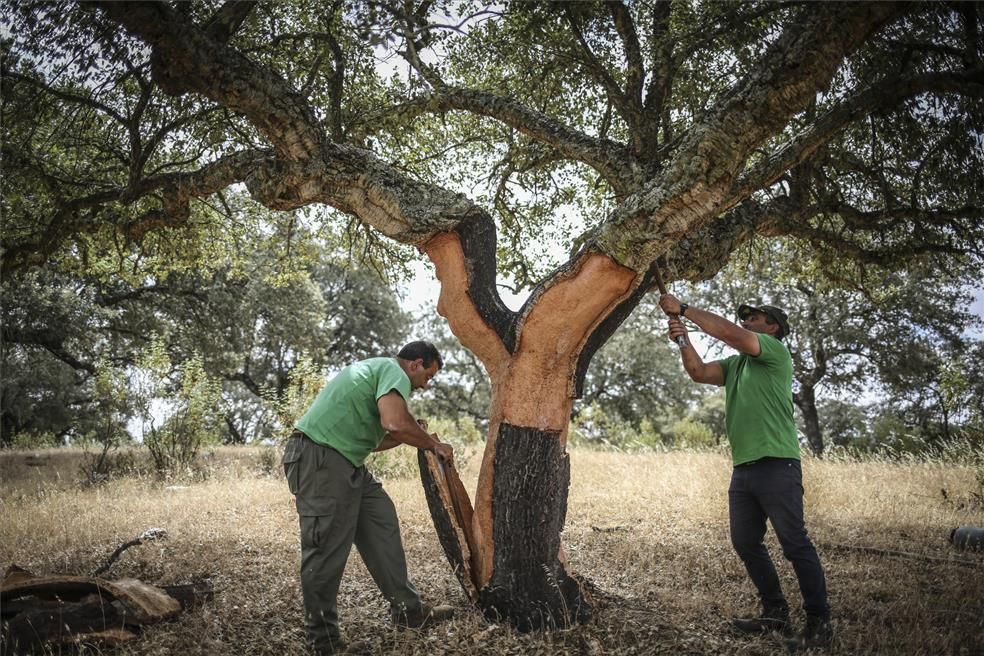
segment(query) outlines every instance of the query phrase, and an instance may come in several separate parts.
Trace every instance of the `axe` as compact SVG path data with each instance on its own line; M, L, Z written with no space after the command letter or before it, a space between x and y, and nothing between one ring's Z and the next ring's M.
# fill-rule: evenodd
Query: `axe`
M662 279L657 263L654 261L652 264L652 270L654 275L655 281L661 295L664 295L668 293L665 285ZM681 335L676 337L676 343L681 349L687 346L687 342L685 337ZM671 318L678 319L678 315L670 315Z

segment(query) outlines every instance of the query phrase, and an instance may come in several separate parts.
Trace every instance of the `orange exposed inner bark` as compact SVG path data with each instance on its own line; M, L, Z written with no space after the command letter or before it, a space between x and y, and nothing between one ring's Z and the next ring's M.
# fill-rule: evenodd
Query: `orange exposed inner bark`
M621 266L605 255L591 254L583 260L580 267L574 275L556 284L545 292L525 319L517 351L513 356L508 379L503 388L503 419L513 425L561 431L567 426L573 400L572 379L579 353L591 332L630 291L637 276L635 271Z
M442 233L427 242L422 248L435 265L436 274L441 284L441 290L438 303L438 313L447 318L452 331L461 342L480 359L493 379L499 375L502 367L507 366L510 356L496 332L483 320L468 295L469 281L464 255L458 235L454 233Z
M484 364L491 378L492 404L489 410L489 431L476 493L469 538L475 583L480 590L492 577L493 545L492 488L496 439L501 422L548 431L558 431L565 442L573 399L573 377L579 353L592 332L618 304L632 292L637 273L602 254L594 253L583 258L574 272L545 291L524 319L516 352L510 356L498 334L484 321L468 295L469 279L460 239L456 233L442 233L426 243L423 248L434 264L442 287L437 311L448 320L452 331Z

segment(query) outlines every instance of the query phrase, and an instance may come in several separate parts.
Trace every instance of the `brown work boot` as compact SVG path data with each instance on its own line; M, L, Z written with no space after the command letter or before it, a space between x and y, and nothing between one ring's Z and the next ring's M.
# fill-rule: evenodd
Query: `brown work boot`
M404 610L395 610L391 612L392 621L399 627L404 628L420 629L426 626L444 621L453 617L454 609L448 605L441 605L433 606L427 603L422 603L419 611L413 612L407 612Z
M791 630L789 610L787 606L779 606L775 607L765 607L760 617L750 618L737 618L733 620L733 627L741 633L751 634L766 633L774 631L783 633L787 633Z
M807 615L805 627L799 635L786 641L787 650L794 652L812 649L829 647L833 639L833 630L829 616L823 616Z

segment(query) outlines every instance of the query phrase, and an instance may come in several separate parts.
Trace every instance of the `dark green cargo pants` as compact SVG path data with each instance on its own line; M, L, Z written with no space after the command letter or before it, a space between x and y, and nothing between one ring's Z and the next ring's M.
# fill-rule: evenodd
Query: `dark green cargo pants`
M391 606L391 611L420 612L421 598L408 579L405 555L394 505L380 484L365 467L355 467L337 451L317 444L297 432L288 440L283 459L283 465L290 489L295 496L301 535L301 581L305 612L305 626L308 638L315 648L330 650L333 642L339 639L337 607L337 595L344 568L353 542L377 585Z

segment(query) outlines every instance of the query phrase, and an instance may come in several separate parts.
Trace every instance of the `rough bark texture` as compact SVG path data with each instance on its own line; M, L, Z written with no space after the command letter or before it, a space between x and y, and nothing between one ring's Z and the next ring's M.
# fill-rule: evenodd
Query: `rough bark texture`
M560 535L565 522L570 474L569 457L562 446L559 433L519 427L504 423L499 426L494 461L496 475L493 485L492 502L495 519L493 535L492 577L480 592L480 606L490 620L508 619L521 630L553 626L564 626L586 620L591 614L590 600L560 560Z
M3 654L20 654L45 649L47 645L71 644L80 641L117 644L134 638L139 627L167 620L211 596L211 586L196 584L161 588L133 579L109 580L93 577L54 575L38 576L16 566L10 566L0 584L0 606L4 622L1 641Z
M478 592L474 576L474 568L472 564L473 542L469 537L471 532L472 512L471 504L453 465L445 465L431 452L418 450L418 461L423 485L430 512L438 537L446 556L468 597L474 602L478 601Z
M517 341L518 315L507 308L498 294L496 288L496 231L494 221L487 215L482 215L473 220L461 224L456 230L460 240L462 255L464 257L470 281L468 295L478 312L489 326L495 330L506 349L511 353L515 351Z
M4 625L1 654L5 655L42 653L47 646L69 644L82 640L114 645L134 639L137 634L126 627L127 621L126 610L119 601L103 601L97 596L92 600L65 603L49 602L45 608L38 604L19 613Z

